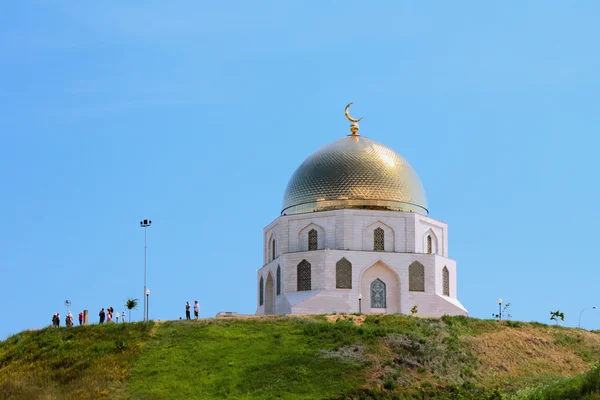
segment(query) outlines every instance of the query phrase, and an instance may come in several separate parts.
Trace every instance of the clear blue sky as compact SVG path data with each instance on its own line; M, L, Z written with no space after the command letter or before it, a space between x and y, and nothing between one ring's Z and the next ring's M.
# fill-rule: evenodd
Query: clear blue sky
M141 2L4 1L0 7L0 305L3 312L0 339L24 329L46 326L55 312L65 315L63 300L71 299L75 311L88 308L96 321L99 308L112 306L120 310L126 297L143 297L143 232L138 222L145 217L154 220L148 231L148 280L151 318L172 319L184 315L184 301L199 300L204 318L222 311L255 312L256 270L262 266L262 228L279 215L284 189L293 171L311 152L349 132L342 108L354 100L353 114L364 117L361 133L396 150L414 166L424 185L432 217L449 223L449 255L458 262L458 297L474 317L489 318L496 309L498 296L511 303L513 319L548 322L550 310L565 311L567 325L577 325L581 309L600 304L598 246L600 190L598 186L600 68L598 2L537 1L490 4L483 2L325 2ZM586 311L582 326L600 329L600 311ZM142 317L142 307L133 313L134 320Z

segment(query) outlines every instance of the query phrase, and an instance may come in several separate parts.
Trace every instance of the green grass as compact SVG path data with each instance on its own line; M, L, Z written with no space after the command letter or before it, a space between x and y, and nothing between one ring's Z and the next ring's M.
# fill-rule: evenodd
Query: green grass
M523 389L510 398L517 400L600 400L600 366L597 366L588 372L574 377L561 379L549 384L537 387Z
M345 330L332 330L325 334L310 335L311 327L323 324L334 326L325 322L306 321L289 318L280 318L277 322L252 320L230 321L217 320L206 322L167 322L161 325L154 339L135 365L127 385L127 397L134 399L154 399L277 398L286 393L285 398L292 399L323 398L348 390L364 380L361 373L364 369L360 362L339 360L318 356L320 351L348 341L342 335Z
M598 370L567 379L557 379L566 374L584 371L586 363L596 361L600 355L600 340L593 334L579 330L538 324L453 317L431 319L397 315L368 315L359 327L352 322L361 315L222 319L154 323L112 324L22 332L0 343L0 398L65 399L224 399L473 399L494 400L507 398L538 400L560 398L600 399L597 388ZM526 351L519 353L531 368L521 368L499 380L483 354L494 354L493 360L515 358L497 345L499 336L508 342L520 341ZM548 365L548 360L535 358L539 348L570 360L577 354L579 367L567 372L563 366ZM531 385L514 395L500 390L517 390Z
M92 399L111 394L116 396L122 389L129 365L141 350L145 341L149 338L149 332L153 324L133 323L135 324L109 324L97 326L81 326L70 328L47 328L35 331L26 331L13 336L0 343L0 398L31 398Z

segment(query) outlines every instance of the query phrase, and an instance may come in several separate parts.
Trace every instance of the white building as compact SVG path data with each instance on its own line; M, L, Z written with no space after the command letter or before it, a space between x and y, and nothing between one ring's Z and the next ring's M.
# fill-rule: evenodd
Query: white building
M418 315L430 316L453 315L466 315L467 311L457 299L456 262L448 257L448 225L429 217L424 189L416 173L406 160L387 147L358 134L358 123L345 112L352 123L351 134L321 148L307 158L293 174L286 189L281 215L264 229L263 267L257 271L258 297L256 314L304 314L327 313L409 313L413 305L418 307Z

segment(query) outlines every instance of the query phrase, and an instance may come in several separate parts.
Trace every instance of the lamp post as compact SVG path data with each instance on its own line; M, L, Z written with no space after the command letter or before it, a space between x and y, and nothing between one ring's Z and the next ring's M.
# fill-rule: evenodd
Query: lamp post
M145 291L146 297L146 302L147 306L146 311L146 315L145 317L147 322L149 319L149 299L150 291L147 287Z
M579 319L578 328L581 328L581 319L583 312L589 309L590 309L590 308L584 308L580 313ZM592 309L597 309L597 306L594 306L592 307L591 308Z
M361 305L362 299L362 295L360 292L358 296L359 308L359 313L363 314L362 313L362 309Z
M140 227L144 228L144 293L145 295L147 291L146 286L146 240L147 236L146 232L147 232L146 228L150 226L151 226L152 221L150 220L145 219L141 221L140 222ZM144 305L144 319L146 322L147 318L147 298L145 298Z
M502 311L501 307L502 303L502 299L500 298L498 300L499 308L499 312L498 314L500 322L502 319Z

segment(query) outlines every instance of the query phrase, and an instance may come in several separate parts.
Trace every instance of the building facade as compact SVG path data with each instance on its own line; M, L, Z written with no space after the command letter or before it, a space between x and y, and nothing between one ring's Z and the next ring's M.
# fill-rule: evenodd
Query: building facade
M448 225L429 217L424 190L418 177L407 161L389 148L358 134L358 121L349 116L347 106L345 115L352 123L351 134L323 147L306 159L293 175L286 189L281 215L263 230L263 267L257 271L257 315L279 314L366 313L408 313L417 305L417 314L425 316L466 315L467 311L457 299L457 279L456 262L448 257Z

